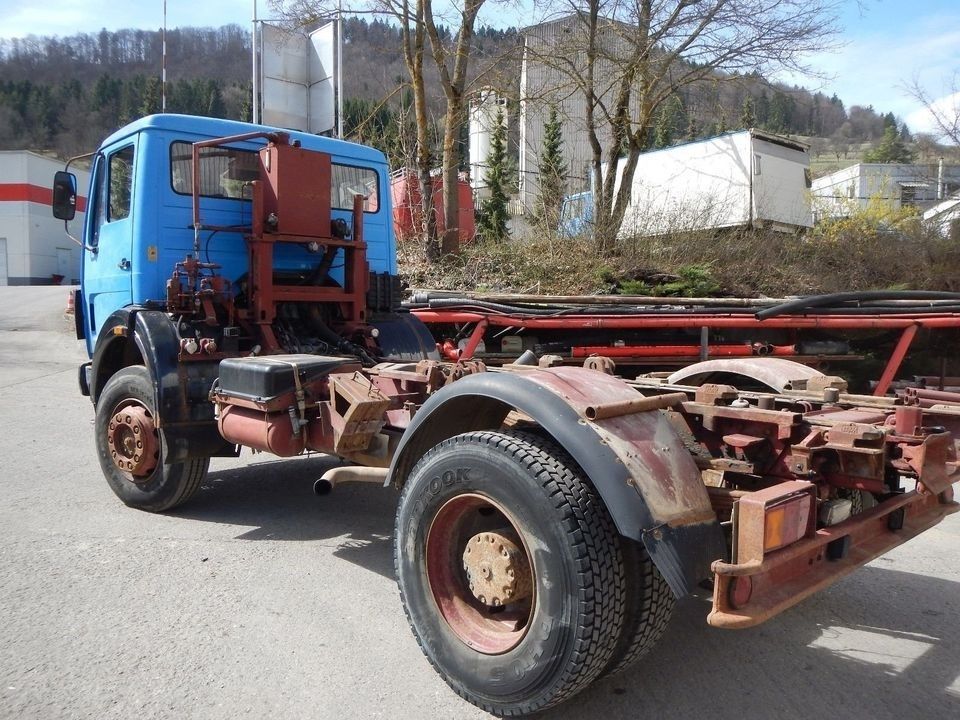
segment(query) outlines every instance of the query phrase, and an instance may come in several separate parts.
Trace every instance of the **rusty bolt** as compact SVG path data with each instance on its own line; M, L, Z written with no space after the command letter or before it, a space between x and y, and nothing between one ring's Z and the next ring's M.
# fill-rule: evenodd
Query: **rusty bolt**
M492 606L497 607L501 606L501 602L498 597L494 597L492 600Z

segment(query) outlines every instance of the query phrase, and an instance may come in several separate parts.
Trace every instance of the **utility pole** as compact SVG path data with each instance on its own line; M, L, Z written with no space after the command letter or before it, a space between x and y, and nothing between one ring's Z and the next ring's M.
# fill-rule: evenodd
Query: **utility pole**
M257 49L257 0L253 0L253 13L251 42L252 52L252 122L259 125L260 119L260 113L258 93L259 91L258 84Z
M166 88L167 84L166 75L166 39L167 17L167 5L166 0L163 0L163 19L162 42L162 63L161 86L161 112L166 113Z

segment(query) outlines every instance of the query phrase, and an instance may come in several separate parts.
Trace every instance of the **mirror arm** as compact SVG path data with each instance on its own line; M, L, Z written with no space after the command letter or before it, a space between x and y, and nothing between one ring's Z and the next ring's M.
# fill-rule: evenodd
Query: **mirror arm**
M83 249L92 253L93 254L97 254L97 248L93 246L87 246L80 240L72 235L69 230L69 220L64 220L64 229L67 236L70 239ZM64 171L68 172L71 165L76 161L91 157L97 154L97 151L94 151L72 157L67 160Z
M69 221L64 219L64 231L68 238L78 245L83 249L92 253L93 254L97 254L97 247L93 246L89 246L85 245L82 241L71 234L69 230Z

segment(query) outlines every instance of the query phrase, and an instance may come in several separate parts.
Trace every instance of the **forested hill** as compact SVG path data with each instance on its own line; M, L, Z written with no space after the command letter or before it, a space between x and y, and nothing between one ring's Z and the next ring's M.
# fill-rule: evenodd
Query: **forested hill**
M105 136L128 121L160 110L161 35L159 31L127 30L103 32L59 38L33 37L0 41L0 149L33 149L66 157L91 150ZM658 142L693 138L749 124L777 132L836 139L837 144L876 141L893 120L869 108L845 107L840 99L794 87L772 86L761 78L748 76L735 83L706 81L685 90L673 103L668 103L660 123ZM167 111L235 118L250 118L250 45L248 29L229 25L219 28L181 28L167 31ZM406 72L400 52L399 29L384 22L353 18L345 20L344 68L345 128L363 140L382 146L397 163L404 144L397 119L410 96L400 91ZM488 64L490 58L507 55L505 77L519 77L517 31L482 28L477 33L474 72ZM442 114L439 89L427 94L436 100L435 118ZM496 83L494 76L486 76L483 83Z

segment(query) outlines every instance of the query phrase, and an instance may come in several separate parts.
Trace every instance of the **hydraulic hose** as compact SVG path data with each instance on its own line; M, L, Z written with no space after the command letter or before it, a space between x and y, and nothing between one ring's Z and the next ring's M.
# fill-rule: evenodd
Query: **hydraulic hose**
M812 308L822 308L828 306L836 306L843 303L883 300L948 300L960 303L960 293L939 291L899 291L881 290L879 291L869 291L847 292L810 296L789 301L773 307L763 309L756 312L756 319L761 320L785 314L796 314Z

